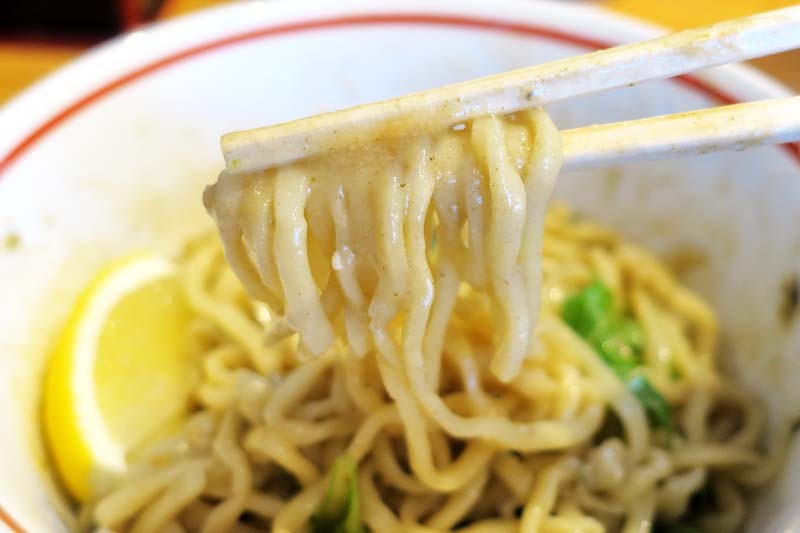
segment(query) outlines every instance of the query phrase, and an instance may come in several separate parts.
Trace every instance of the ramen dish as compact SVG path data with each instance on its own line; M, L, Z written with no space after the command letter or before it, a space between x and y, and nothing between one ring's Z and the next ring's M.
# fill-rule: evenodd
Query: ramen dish
M203 197L220 233L191 242L177 260L176 278L190 315L184 327L192 370L186 372L190 412L168 431L127 453L125 470L97 482L81 497L83 526L130 533L165 532L387 533L456 531L466 533L737 532L746 518L748 491L770 480L782 454L764 444L765 416L761 406L721 374L717 360L717 320L707 303L677 280L659 260L635 244L549 200L561 163L560 135L545 111L534 110L503 117L487 116L436 133L409 133L333 151L260 172L224 172Z

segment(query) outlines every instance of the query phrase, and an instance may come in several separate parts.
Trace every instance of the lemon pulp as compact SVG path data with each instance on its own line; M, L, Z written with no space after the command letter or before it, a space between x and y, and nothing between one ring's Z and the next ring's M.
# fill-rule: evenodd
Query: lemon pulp
M177 278L167 277L150 283L123 297L112 311L101 332L94 369L97 404L114 440L126 449L138 446L185 412L189 388L188 350L186 328L189 315Z

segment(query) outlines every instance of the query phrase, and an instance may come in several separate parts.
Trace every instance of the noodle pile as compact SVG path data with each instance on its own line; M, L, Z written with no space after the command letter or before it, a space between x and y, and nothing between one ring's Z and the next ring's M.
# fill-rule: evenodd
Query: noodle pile
M94 524L122 532L242 531L304 532L325 498L332 466L342 456L356 463L361 522L372 532L647 532L657 520L679 521L691 511L699 531L735 532L745 518L745 487L765 482L777 461L759 451L764 423L761 409L715 370L716 323L708 305L679 284L653 257L607 230L580 219L559 205L544 211L560 164L560 137L546 114L535 110L504 118L486 117L437 136L409 136L368 147L358 147L254 175L225 175L206 193L205 202L217 221L225 253L214 238L192 244L183 258L184 288L197 317L190 333L201 369L195 392L197 409L180 434L137 454L126 478L105 489L90 510ZM647 379L671 407L671 427L656 427L644 404L586 340L561 318L565 300L597 281L610 291L616 311L642 327L642 360L633 375Z

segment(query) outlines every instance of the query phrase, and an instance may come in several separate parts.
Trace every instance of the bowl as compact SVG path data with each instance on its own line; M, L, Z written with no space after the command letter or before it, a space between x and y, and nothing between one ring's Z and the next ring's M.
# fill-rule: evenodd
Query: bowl
M78 291L104 263L138 248L174 254L184 239L212 226L201 205L201 191L223 166L217 140L225 132L267 124L573 55L659 34L663 30L586 5L512 0L312 1L242 2L130 33L99 47L35 86L0 111L0 424L0 520L13 531L68 531L74 522L50 475L38 428L39 387L48 351ZM707 297L722 318L723 363L744 388L767 403L772 423L800 415L800 319L787 300L800 274L800 147L792 145L562 175L555 196L649 248L677 268L684 281ZM743 66L727 66L671 80L653 82L552 105L555 122L563 128L787 95L787 91L769 78ZM781 477L757 499L748 531L787 531L800 525L800 447L796 439Z

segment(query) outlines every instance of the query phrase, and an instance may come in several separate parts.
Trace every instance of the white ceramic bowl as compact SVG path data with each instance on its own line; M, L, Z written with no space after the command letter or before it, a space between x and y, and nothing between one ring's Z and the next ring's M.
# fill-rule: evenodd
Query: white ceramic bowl
M0 111L0 245L8 234L19 235L19 248L0 252L0 518L9 528L40 532L68 530L44 460L37 422L40 380L48 348L79 288L108 260L139 248L173 253L184 237L210 225L201 205L201 190L223 165L217 142L223 132L266 124L532 64L655 35L658 29L593 8L574 4L517 1L348 1L241 3L129 34L104 45L32 88ZM774 414L800 414L800 318L780 319L784 284L800 273L800 153L797 145L562 176L556 193L587 214L609 224L667 258L692 257L684 279L710 299L722 318L726 362L743 384L766 401ZM781 86L746 68L731 66L676 80L651 83L552 106L555 121L564 128L786 94ZM756 506L750 530L783 532L800 525L800 446L796 445L782 477Z

